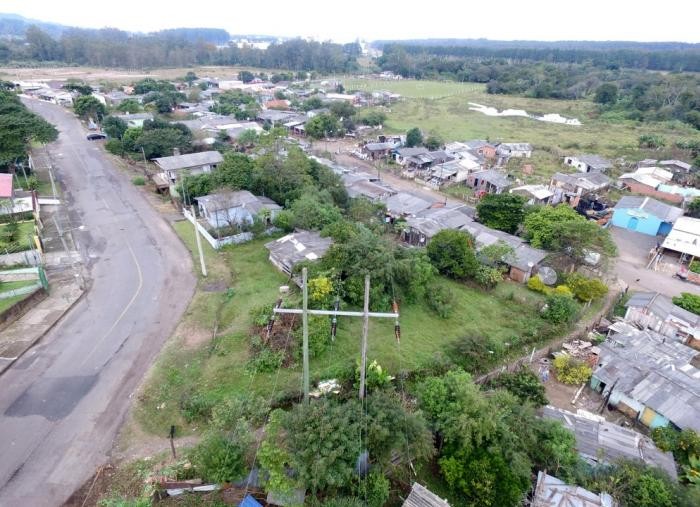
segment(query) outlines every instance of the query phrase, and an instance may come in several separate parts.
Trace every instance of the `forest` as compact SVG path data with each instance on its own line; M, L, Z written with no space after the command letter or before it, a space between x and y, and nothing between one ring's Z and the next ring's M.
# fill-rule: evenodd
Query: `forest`
M421 52L415 52L413 47L395 45L386 47L383 55L377 62L381 69L417 79L446 79L464 82L474 82L487 84L487 93L519 95L535 98L558 99L591 99L601 104L601 113L611 120L624 119L639 121L655 121L680 120L700 129L700 86L697 76L691 73L665 73L622 67L615 63L615 52L599 53L602 57L611 56L606 66L594 61L586 61L582 63L554 63L550 61L518 61L511 59L462 56L446 56L440 52L442 48L421 48ZM456 47L455 52L473 49ZM686 52L673 53L682 56Z
M58 64L129 68L145 68L198 65L238 65L262 68L277 68L297 71L340 72L349 72L357 68L356 58L359 54L359 47L356 43L340 44L293 39L272 45L266 50L249 47L239 48L235 46L220 48L206 40L213 37L220 41L221 35L217 29L212 32L200 29L193 30L168 30L151 34L135 34L111 28L99 29L66 29L60 36L54 37L37 26L33 25L26 29L25 41L11 40L0 42L0 64L23 64L41 62L54 62Z

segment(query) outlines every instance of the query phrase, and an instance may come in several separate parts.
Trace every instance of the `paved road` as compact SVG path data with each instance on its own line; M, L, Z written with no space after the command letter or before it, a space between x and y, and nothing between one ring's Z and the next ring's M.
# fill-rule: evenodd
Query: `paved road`
M74 232L77 245L85 261L89 289L86 295L42 341L0 377L0 507L61 505L106 459L116 433L130 406L132 394L189 302L194 284L190 256L171 229L149 205L125 175L118 173L95 144L86 141L83 129L74 117L60 107L29 100L30 107L57 126L62 134L52 148L59 178L66 190L65 194L73 211L71 218L74 227L86 226Z

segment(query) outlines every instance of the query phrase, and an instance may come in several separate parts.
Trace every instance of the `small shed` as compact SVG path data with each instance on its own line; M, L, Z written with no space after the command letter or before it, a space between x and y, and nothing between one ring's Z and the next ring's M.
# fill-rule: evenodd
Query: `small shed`
M430 490L416 482L412 486L411 492L402 505L402 507L450 507L448 502L431 492Z
M266 209L269 213L270 223L282 208L269 197L257 196L245 190L230 192L224 192L198 197L197 202L200 215L204 217L211 226L216 228L234 225L252 224L255 216L259 216Z
M536 485L530 507L615 507L618 505L610 495L603 492L599 494L594 493L579 486L568 485L563 481L542 471L539 471Z
M414 216L418 213L432 207L435 201L431 199L427 199L409 192L399 192L384 199L388 215L395 217L405 217Z
M663 248L677 252L690 257L700 259L700 219L684 216L677 219L668 235L662 244Z
M332 243L331 238L327 238L321 237L319 233L315 232L301 230L265 244L269 252L269 259L275 266L286 274L291 275L295 265L303 261L313 261L323 257L330 247Z
M510 190L510 193L519 195L525 198L530 205L545 205L550 203L554 194L546 185L523 185Z
M476 190L494 194L500 194L507 190L507 188L511 186L513 182L509 179L507 174L503 172L493 169L471 173L466 180L470 186Z
M605 172L613 166L612 162L598 155L590 154L585 154L581 155L565 156L565 164L576 168L580 172L586 173L595 172Z

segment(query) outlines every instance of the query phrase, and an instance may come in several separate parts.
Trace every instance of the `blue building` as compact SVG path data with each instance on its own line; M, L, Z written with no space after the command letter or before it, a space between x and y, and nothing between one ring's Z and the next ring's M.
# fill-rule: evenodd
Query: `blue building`
M666 204L649 197L641 196L625 196L615 205L612 221L612 225L652 236L666 235L670 232L676 219L683 215L683 210Z

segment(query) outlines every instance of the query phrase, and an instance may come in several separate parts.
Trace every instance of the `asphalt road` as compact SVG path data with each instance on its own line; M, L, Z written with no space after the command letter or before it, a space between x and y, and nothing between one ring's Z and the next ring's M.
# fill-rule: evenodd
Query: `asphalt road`
M86 140L84 130L72 114L57 106L28 99L29 106L59 128L60 138L51 148L70 209L76 244L84 260L89 289L84 297L44 339L0 377L0 507L61 505L107 458L115 436L131 404L133 393L187 306L196 283L192 273L190 255L169 226L150 206L125 175L116 170L95 143Z

